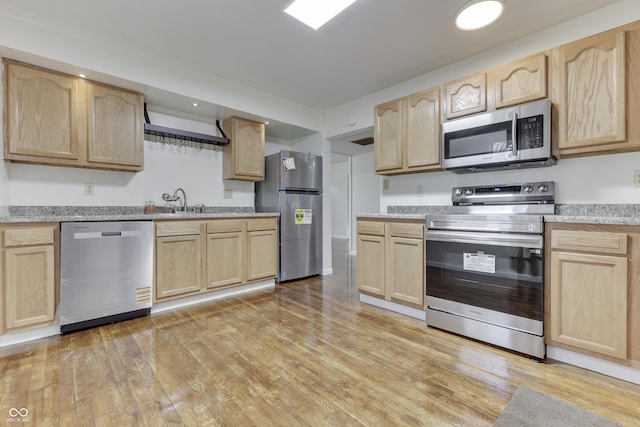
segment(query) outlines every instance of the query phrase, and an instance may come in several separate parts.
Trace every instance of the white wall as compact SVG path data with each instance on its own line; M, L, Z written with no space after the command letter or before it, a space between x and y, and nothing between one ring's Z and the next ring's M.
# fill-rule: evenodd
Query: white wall
M153 200L158 205L164 205L161 195L166 192L173 194L176 188L181 187L185 190L189 205L203 203L209 206L254 206L253 183L222 180L222 153L207 149L197 151L190 148L179 148L174 145L145 141L144 148L145 164L143 172L135 173L9 163L0 163L0 177L5 173L8 177L8 205L44 205L57 206L74 205L97 206L143 205L146 200ZM215 135L214 125L150 112L152 122L159 125ZM84 195L84 183L95 183L95 196ZM232 189L232 199L223 199L224 189Z
M356 232L355 219L355 215L361 213L375 213L380 211L381 183L383 179L379 176L374 174L374 158L373 153L367 153L354 156L352 156L352 214L351 219L352 223L351 232L351 253L355 255L356 247L356 242L355 238Z
M504 183L517 183L531 181L554 181L556 185L556 204L602 203L606 204L629 203L640 203L640 188L634 185L634 170L640 170L640 153L626 153L620 154L558 160L558 164L550 167L513 171L485 172L459 175L449 172L438 172L390 177L390 189L383 192L380 203L381 212L386 212L388 205L451 205L451 187L468 185L488 185ZM419 184L424 187L424 195L420 198L416 188Z
M334 159L331 163L331 188L330 192L331 204L332 230L332 238L346 239L349 238L349 223L350 213L348 200L349 196L349 185L350 165L349 156L341 156L337 161L334 154Z

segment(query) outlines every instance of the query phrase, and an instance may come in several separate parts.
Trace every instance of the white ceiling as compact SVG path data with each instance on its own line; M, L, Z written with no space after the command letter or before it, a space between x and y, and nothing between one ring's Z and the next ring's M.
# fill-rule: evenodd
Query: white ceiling
M320 110L325 110L399 83L478 53L613 3L619 0L507 0L504 14L492 27L474 32L456 31L453 21L455 13L467 0L359 0L316 32L283 12L291 0L192 0L187 2L163 0L120 0L98 1L76 0L0 0L0 9L8 7L13 11L23 11L29 20L98 41L121 44L189 65L217 76ZM283 129L282 137L302 135L304 129Z

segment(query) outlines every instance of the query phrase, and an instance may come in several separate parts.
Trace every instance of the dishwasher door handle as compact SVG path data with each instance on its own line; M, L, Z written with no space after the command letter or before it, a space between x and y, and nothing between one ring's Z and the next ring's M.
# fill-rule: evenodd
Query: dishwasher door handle
M102 232L101 235L103 237L120 236L122 236L122 232L118 232L120 231L116 232Z
M128 231L107 231L99 232L101 231L93 232L77 232L73 234L73 239L94 239L98 238L121 237L136 237L145 235L143 230L130 230Z

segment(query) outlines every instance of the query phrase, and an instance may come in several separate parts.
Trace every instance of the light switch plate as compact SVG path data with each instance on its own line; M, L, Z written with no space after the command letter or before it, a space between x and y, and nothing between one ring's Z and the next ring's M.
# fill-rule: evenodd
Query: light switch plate
M389 190L389 178L384 178L383 181L383 190L385 191Z
M640 187L640 170L635 170L634 173L634 184L636 187Z
M224 199L232 199L233 197L233 190L231 189L225 189L224 192Z
M85 188L85 195L95 195L95 184L93 183L86 183L84 184Z

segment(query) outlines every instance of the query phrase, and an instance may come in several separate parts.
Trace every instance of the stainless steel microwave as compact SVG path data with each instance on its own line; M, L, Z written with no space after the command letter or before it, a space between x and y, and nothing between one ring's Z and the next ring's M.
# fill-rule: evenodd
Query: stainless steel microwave
M458 173L548 166L555 164L556 160L551 154L551 104L549 100L543 100L447 122L442 124L441 148L443 169Z

